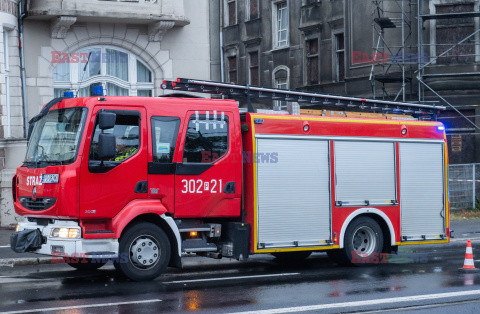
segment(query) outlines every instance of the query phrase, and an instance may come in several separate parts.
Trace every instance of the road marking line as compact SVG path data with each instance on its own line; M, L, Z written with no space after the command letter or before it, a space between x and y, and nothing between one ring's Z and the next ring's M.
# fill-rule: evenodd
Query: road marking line
M259 278L274 277L289 276L298 275L301 273L283 273L279 274L258 275L248 276L242 276L230 277L208 278L203 279L187 280L178 281L162 282L165 284L169 284L188 283L201 282L216 281L227 280L244 279Z
M8 245L4 245L6 246L0 246L0 248L10 248L10 246Z
M149 300L142 300L125 302L107 303L103 303L87 305L69 306L61 307L47 308L43 308L24 310L14 311L0 312L2 314L27 313L37 312L52 311L56 311L76 309L80 309L100 307L106 307L122 305L138 304L149 303L154 303L163 301L158 299L151 299Z
M317 305L282 308L265 310L250 311L231 313L232 314L269 314L297 312L314 311L339 308L355 307L373 305L397 303L430 300L453 297L463 296L480 295L480 290L471 290L465 291L443 293L412 296L391 298L367 300L363 301L358 301L338 303L321 304Z

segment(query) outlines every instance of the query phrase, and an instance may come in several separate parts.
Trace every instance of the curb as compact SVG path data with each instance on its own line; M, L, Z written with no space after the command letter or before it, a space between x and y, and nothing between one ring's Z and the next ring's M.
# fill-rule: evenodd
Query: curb
M52 258L50 257L39 257L37 258L16 258L0 259L0 267L8 267L23 266L27 266L45 264L52 264Z

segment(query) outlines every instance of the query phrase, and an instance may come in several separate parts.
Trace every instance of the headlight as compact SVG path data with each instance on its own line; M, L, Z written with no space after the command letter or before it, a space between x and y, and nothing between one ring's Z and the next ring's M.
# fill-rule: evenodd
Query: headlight
M18 232L19 230L19 226L20 228L19 224L17 224L15 230L15 232Z
M75 239L76 238L80 238L81 233L79 228L53 228L50 235L53 238L71 238Z

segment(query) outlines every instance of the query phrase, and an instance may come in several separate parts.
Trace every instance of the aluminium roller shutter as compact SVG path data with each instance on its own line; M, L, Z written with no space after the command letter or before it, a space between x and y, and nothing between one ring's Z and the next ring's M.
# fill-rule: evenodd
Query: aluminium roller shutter
M265 154L278 153L278 163L257 163L257 194L258 244L260 248L276 248L302 246L315 246L322 245L331 238L330 223L329 141L306 139L257 138L257 154Z
M409 240L422 239L423 236L427 239L438 239L445 233L444 202L444 176L443 143L400 143L400 187L401 223L401 235Z

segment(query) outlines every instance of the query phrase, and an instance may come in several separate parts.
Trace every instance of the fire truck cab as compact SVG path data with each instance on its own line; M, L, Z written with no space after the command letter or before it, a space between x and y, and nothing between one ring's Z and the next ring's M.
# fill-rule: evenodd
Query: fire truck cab
M112 259L116 268L133 280L150 280L163 273L168 265L181 267L182 254L193 253L217 258L228 257L242 259L253 253L271 253L281 258L306 258L311 252L327 250L330 256L340 262L380 263L382 253L393 251L398 245L449 242L448 206L445 183L447 158L445 136L441 123L435 122L338 118L249 113L240 114L236 101L186 98L91 97L54 100L43 109L32 131L25 160L12 181L14 204L17 214L24 216L11 240L12 249L18 252L27 251L64 258L73 268L96 269Z

